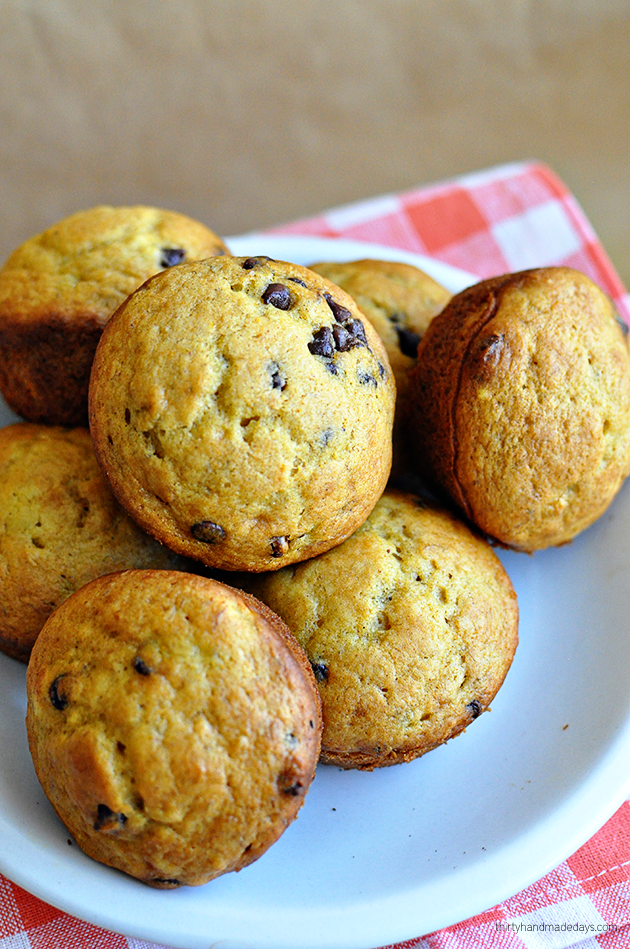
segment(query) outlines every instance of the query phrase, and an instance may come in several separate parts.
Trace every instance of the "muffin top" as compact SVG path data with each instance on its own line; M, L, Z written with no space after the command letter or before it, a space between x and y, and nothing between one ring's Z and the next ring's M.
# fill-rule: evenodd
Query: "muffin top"
M95 458L88 430L38 425L24 422L0 428L0 649L15 658L27 661L33 644L42 626L54 608L85 583L100 575L130 567L183 568L190 566L139 528L118 504Z
M446 493L485 533L504 545L528 551L567 542L601 515L615 495L630 468L630 356L625 332L609 298L584 274L566 267L536 269L486 280L456 295L430 326L418 349L418 362L410 378L410 413L419 469L436 489Z
M498 557L487 543L460 520L428 500L387 489L364 524L341 545L305 563L249 579L248 587L285 620L307 653L317 679L323 706L322 760L345 767L366 769L411 760L459 733L490 705L510 666L518 640L518 609L514 589Z
M27 240L11 254L0 271L0 325L26 326L53 319L61 325L69 321L88 319L102 326L121 302L151 275L186 260L227 253L227 248L219 237L202 223L177 212L142 205L125 207L99 206L80 211L61 220L41 233Z
M151 279L122 305L107 326L97 350L90 385L90 425L96 452L119 500L144 528L180 553L227 570L268 570L314 555L342 541L366 518L385 486L391 464L391 437L395 395L394 381L382 343L349 296L323 278L298 265L261 258L223 257L181 265Z
M318 695L308 663L284 624L262 604L222 584L191 574L145 570L121 572L94 580L75 593L49 618L34 648L27 674L27 731L37 775L56 812L87 854L158 888L200 884L252 862L273 843L296 816L313 777L318 755L321 726Z

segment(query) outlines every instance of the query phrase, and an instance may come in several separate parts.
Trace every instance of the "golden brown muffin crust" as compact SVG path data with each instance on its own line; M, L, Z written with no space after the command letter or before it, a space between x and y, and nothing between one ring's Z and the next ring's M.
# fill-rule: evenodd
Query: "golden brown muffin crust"
M543 268L484 281L456 296L430 327L419 348L419 363L411 375L411 439L417 438L418 467L437 489L445 492L482 530L502 544L529 551L567 542L604 512L630 468L630 358L627 342L610 301L588 277L568 268Z
M305 563L249 579L246 585L284 619L303 646L315 671L323 704L322 761L348 768L368 769L408 761L429 751L456 735L491 704L509 669L518 641L518 609L514 589L501 563L486 541L472 533L463 522L429 502L388 488L365 523L340 546Z
M391 464L391 433L396 394L392 374L381 340L347 295L323 278L298 265L261 258L219 257L174 268L151 279L125 302L106 327L96 355L90 389L90 425L96 452L119 500L144 528L180 553L225 570L273 570L289 562L310 557L341 541L366 518L386 484Z
M202 884L221 874L244 867L259 857L281 834L298 813L311 782L318 756L321 730L319 699L311 671L306 672L297 642L269 612L231 588L205 578L166 571L128 571L101 578L82 588L61 606L48 621L34 649L27 675L29 743L38 777L58 815L88 855L158 888Z
M199 222L179 213L145 206L118 207L98 206L69 216L15 249L0 271L0 390L14 412L32 421L73 426L87 423L87 391L91 361L103 327L117 306L152 274L184 261L228 252L219 236Z
M0 649L14 658L27 662L34 641L52 610L82 585L100 575L131 567L150 567L180 569L190 566L137 527L116 501L94 455L88 430L39 425L24 422L0 428Z

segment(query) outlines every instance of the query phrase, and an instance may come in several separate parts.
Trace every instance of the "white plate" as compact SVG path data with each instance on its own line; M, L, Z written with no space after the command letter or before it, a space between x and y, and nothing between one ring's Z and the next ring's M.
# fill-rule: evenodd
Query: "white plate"
M24 667L0 655L0 869L12 880L51 904L88 921L125 934L184 949L369 949L422 935L481 912L525 887L570 855L602 825L630 793L630 654L627 616L630 585L630 489L626 485L606 515L569 546L532 555L500 553L517 590L521 612L520 645L508 677L489 714L482 715L466 733L415 762L370 773L348 772L321 765L300 815L273 847L251 867L198 888L158 892L88 859L78 849L54 815L35 778L26 745ZM377 256L413 261L454 291L473 281L470 275L416 255L347 241L252 235L227 240L234 254L264 254L297 262Z

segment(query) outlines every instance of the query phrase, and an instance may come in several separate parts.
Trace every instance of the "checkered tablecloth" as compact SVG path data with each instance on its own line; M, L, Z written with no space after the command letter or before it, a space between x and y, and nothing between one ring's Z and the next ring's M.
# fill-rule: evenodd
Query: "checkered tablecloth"
M431 256L483 278L535 266L568 265L587 273L613 298L621 315L630 323L630 298L574 196L549 168L537 162L524 162L495 168L440 183L329 210L321 215L274 229L268 233L339 237L382 244ZM626 802L596 835L551 873L498 906L458 925L399 944L395 949L567 949L628 949L630 945L630 804ZM78 920L38 900L0 874L0 949L157 949L148 943L114 934Z

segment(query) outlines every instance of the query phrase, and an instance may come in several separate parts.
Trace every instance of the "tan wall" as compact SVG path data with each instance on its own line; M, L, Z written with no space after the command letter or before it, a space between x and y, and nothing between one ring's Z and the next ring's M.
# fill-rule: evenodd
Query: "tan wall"
M508 160L538 158L548 162L563 177L585 209L627 284L630 280L630 171L630 0L340 0L48 0L1 0L0 5L0 255L3 259L16 244L68 213L100 202L157 204L191 213L224 235L287 221L340 203L418 185Z

